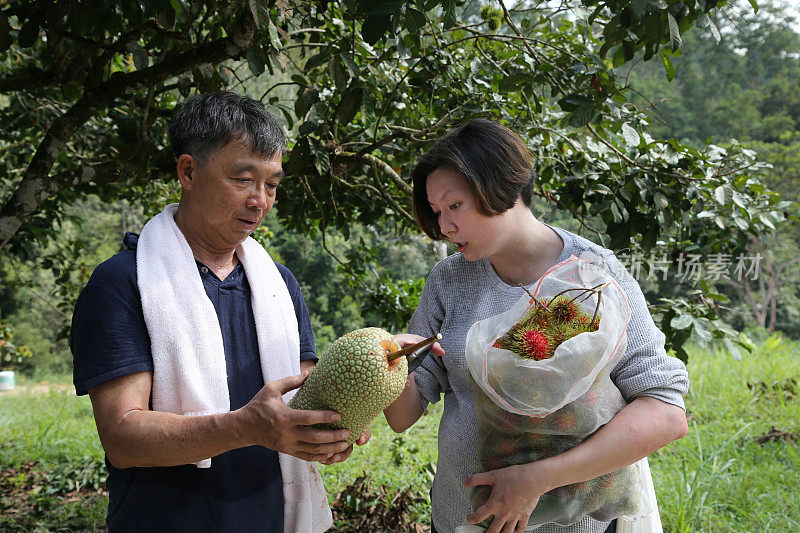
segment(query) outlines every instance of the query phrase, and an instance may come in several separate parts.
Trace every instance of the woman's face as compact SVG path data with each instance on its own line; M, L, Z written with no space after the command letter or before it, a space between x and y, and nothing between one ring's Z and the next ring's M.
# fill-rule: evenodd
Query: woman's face
M472 261L490 257L501 251L509 233L507 213L491 216L484 215L479 211L474 195L465 178L453 167L446 166L438 168L429 174L426 183L427 198L434 214L437 218L442 234L455 244L466 259Z

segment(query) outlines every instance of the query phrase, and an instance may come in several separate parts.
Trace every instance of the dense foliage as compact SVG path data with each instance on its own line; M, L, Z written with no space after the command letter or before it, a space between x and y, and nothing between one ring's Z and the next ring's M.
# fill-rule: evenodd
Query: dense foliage
M781 194L783 199L797 202L800 176L800 34L797 30L797 20L790 15L785 5L764 3L756 13L744 11L741 17L720 21L718 32L690 33L686 40L686 51L673 83L664 84L662 72L651 63L640 63L631 68L630 83L646 98L636 95L636 102L649 116L653 135L660 138L677 138L699 147L709 142L729 146L736 138L741 146L754 151L757 158L770 164L771 168L763 174L762 183ZM800 227L796 204L788 212L792 214L787 221L757 235L747 243L748 256L761 255L760 274L757 279L732 277L716 279L715 285L730 299L731 318L736 327L751 324L796 335L800 321Z
M673 58L681 54L687 32L695 24L716 30L713 20L725 12L727 2L714 0L593 0L553 2L486 3L462 0L279 2L85 0L76 2L5 2L0 9L0 119L6 126L0 134L0 247L23 262L46 256L67 302L85 277L79 265L87 247L74 206L94 198L113 206L123 198L149 217L175 190L169 182L174 163L165 147L165 128L172 109L191 92L226 88L258 98L284 118L293 138L284 166L291 177L279 190L279 215L283 226L313 239L329 250L361 291L357 307L386 324L402 329L422 286L418 271L399 276L379 268L382 241L414 231L409 198L409 171L418 153L454 123L477 116L503 121L525 137L535 156L538 170L537 203L555 205L578 219L582 233L611 247L645 254L660 244L677 258L691 250L736 254L783 219L789 206L761 182L764 165L741 145L698 147L674 139L660 140L648 132L649 119L628 102L630 90L615 69L629 62L658 57L668 79L676 75ZM691 331L704 344L716 336L738 341L736 334L717 319L712 299L699 294L664 301L655 309L672 347L685 356L681 347ZM348 246L332 246L328 235L340 236ZM374 236L350 235L357 227Z

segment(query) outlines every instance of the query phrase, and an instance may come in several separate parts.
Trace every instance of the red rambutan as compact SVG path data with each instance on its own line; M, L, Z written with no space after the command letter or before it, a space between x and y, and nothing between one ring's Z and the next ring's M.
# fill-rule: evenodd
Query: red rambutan
M523 352L523 356L539 361L549 357L550 343L545 335L541 332L537 330L530 330L522 333L520 345Z

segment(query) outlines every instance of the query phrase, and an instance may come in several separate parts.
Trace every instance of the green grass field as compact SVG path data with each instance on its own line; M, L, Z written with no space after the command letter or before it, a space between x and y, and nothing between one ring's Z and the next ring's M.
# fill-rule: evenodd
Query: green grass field
M691 393L686 397L690 435L651 456L651 463L665 532L800 531L800 450L797 445L800 428L800 345L772 336L740 362L720 351L690 350ZM66 377L60 383L44 385L23 380L17 390L0 394L0 530L30 531L39 528L55 531L102 529L106 502L102 487L102 451L94 427L90 402L86 397L77 398ZM402 435L393 434L381 416L373 427L373 438L366 446L357 448L347 462L321 468L331 501L364 472L370 476L370 497L352 495L342 500L344 516L348 509L363 515L380 499L389 500L409 489L407 511L410 521L429 523L427 494L436 464L436 430L441 412L439 403L415 426Z

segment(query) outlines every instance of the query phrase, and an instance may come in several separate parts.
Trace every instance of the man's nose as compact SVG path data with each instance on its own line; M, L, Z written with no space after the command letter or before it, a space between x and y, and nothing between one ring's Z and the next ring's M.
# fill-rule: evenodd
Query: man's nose
M265 186L259 186L257 185L251 193L248 199L247 206L248 207L258 208L263 210L267 209L268 205L268 194Z

